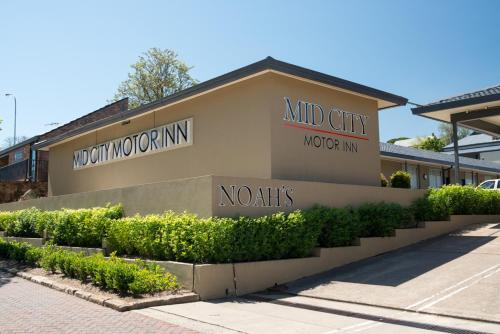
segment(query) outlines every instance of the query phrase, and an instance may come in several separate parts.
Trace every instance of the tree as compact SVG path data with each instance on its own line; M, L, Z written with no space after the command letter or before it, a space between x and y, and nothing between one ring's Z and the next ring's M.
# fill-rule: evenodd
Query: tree
M437 152L441 152L445 145L442 139L437 137L433 133L432 135L424 139L418 143L415 147L420 149L433 151Z
M7 148L19 143L28 139L30 139L26 136L22 135L23 136L16 136L15 144L14 141L14 137L8 137L4 139L4 148Z
M445 146L453 142L453 134L452 125L448 123L440 123L439 126L439 136L443 142ZM473 131L465 128L459 127L457 129L457 134L458 140L459 140L471 134L472 132Z
M393 138L388 140L387 143L392 144L394 144L396 141L410 139L407 137L399 137L397 138Z
M162 98L189 87L190 87L198 82L188 74L191 68L179 59L177 54L173 50L165 49L151 48L141 56L135 64L131 65L132 71L128 75L128 79L122 82L118 88L114 98L116 100L128 97L130 108L134 108L139 106Z

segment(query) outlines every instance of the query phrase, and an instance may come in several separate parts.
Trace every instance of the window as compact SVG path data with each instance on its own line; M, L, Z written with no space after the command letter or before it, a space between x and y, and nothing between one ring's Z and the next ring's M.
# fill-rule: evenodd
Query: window
M23 150L19 150L15 152L14 153L14 162L19 162L17 161L23 160L24 154Z
M440 169L430 169L429 172L429 187L432 188L438 188L442 186L442 170Z
M494 189L495 187L495 181L493 180L488 180L490 181L486 181L480 184L479 187L483 188L484 189Z
M464 175L464 185L472 185L473 183L473 177L472 172L465 172Z
M411 188L415 189L419 187L418 182L418 169L416 165L407 165L407 171L410 175L411 179Z

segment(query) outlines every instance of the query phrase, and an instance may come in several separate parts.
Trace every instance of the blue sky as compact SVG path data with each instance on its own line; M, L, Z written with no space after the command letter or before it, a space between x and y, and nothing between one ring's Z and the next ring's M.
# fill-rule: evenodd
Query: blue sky
M112 98L116 89L140 54L151 47L174 49L187 64L194 66L191 74L201 82L268 56L404 96L417 103L424 103L440 98L500 83L500 1L490 0L468 1L255 1L72 1L47 1L9 1L2 4L0 11L0 115L3 120L0 143L13 134L13 101L2 96L7 92L15 93L18 100L18 135L32 136L50 130L52 122L64 123L103 106ZM437 131L437 123L412 115L409 106L381 111L380 132L382 141L399 136L425 135Z

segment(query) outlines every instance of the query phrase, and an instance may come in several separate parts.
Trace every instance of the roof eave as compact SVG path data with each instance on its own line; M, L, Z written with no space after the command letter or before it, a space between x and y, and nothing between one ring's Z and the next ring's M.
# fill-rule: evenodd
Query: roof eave
M0 156L2 156L12 151L28 144L36 142L40 136L37 135L29 138L21 142L15 144L0 151Z
M492 102L500 100L500 94L493 94L489 95L471 98L454 101L433 104L416 107L411 109L413 114L419 115L431 112L440 111L471 106L477 105L478 104Z
M385 108L404 105L409 101L403 97L346 80L308 69L277 60L271 57L268 57L262 60L198 84L161 99L89 124L61 135L36 144L35 149L47 149L51 146L70 138L76 136L128 119L132 118L152 110L172 104L222 87L245 78L251 77L265 71L274 71L302 78L356 93L379 101L389 102Z

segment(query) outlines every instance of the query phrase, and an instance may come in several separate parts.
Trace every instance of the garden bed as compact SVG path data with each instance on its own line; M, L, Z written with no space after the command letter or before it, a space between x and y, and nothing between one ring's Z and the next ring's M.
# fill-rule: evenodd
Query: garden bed
M69 278L60 273L51 274L42 269L21 265L17 261L0 260L0 268L28 280L62 292L67 293L94 303L114 309L120 312L143 308L163 305L193 302L199 300L198 295L188 290L165 291L153 294L131 295L122 295L103 290L96 286L90 283L83 283L78 280Z

